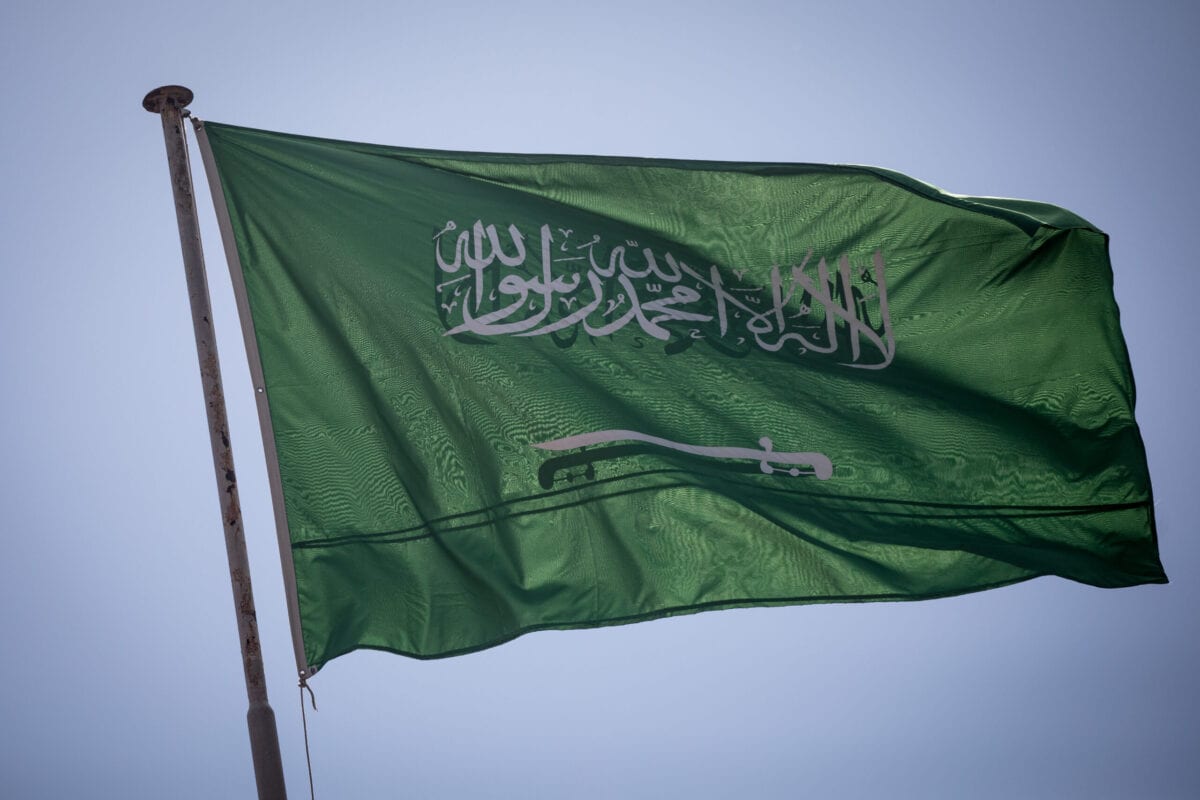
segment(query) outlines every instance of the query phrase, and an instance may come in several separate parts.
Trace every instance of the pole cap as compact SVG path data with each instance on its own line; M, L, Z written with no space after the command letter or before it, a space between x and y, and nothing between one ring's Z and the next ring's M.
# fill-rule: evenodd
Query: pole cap
M143 107L149 112L160 114L167 106L173 106L180 109L189 105L192 101L194 96L192 91L186 87L175 85L165 85L152 90L143 98Z

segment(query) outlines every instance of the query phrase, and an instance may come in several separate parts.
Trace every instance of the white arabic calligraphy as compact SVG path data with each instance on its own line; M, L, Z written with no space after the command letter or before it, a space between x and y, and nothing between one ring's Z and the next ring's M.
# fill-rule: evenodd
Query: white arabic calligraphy
M852 266L848 255L839 256L833 269L824 257L818 258L813 275L811 249L798 265L770 267L763 286L730 285L718 265L699 270L667 251L660 254L629 239L611 248L605 258L599 251L602 237L595 235L568 248L575 230L543 224L539 229L538 264L529 263L525 233L509 223L505 243L496 225L477 220L464 231L452 219L433 237L437 268L446 278L435 287L447 336L461 335L534 337L582 330L594 338L613 335L633 323L648 336L663 342L684 342L673 353L702 338L719 348L742 356L752 346L769 353L833 355L849 347L849 359L839 361L846 366L867 369L886 368L895 358L895 342L889 314L883 253L875 250L869 266ZM740 284L750 270L728 269L735 284Z

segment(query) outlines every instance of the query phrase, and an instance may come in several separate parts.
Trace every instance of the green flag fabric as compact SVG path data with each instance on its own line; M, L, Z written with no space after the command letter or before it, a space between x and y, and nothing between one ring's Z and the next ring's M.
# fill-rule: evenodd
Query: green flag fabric
M1145 453L1133 415L1134 384L1115 306L1106 235L1068 211L1036 202L952 196L894 172L864 167L439 152L340 142L204 123L202 139L244 312L255 379L267 406L268 455L277 460L278 492L306 670L361 647L425 658L477 651L533 630L580 628L738 606L942 597L1053 574L1103 588L1162 582Z

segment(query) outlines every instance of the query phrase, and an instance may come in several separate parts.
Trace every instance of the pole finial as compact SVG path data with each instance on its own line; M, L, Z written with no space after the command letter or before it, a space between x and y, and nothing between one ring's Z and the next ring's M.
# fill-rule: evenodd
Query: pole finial
M167 106L171 105L181 109L190 104L193 99L193 92L188 88L177 85L165 85L152 90L143 98L143 106L148 112L160 114Z

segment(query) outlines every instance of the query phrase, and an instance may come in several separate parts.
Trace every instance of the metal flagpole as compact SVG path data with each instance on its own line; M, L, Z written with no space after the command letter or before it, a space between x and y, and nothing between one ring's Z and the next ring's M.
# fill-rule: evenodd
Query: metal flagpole
M259 800L283 800L286 795L275 717L268 700L249 569L215 337L183 123L183 109L193 100L193 93L183 86L163 86L149 92L142 102L145 110L161 115L189 295L221 509L249 706L247 718Z

